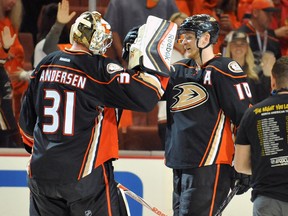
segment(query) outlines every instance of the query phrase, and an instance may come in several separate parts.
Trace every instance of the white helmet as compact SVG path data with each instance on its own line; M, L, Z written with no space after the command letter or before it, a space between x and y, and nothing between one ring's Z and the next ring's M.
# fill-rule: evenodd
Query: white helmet
M111 46L112 40L112 36L111 27L108 22L103 19L100 13L96 11L92 12L87 12L82 13L76 20L75 23L71 26L70 35L70 41L71 45L74 41L83 45L89 49L93 54L97 54L101 55L105 53L107 49Z

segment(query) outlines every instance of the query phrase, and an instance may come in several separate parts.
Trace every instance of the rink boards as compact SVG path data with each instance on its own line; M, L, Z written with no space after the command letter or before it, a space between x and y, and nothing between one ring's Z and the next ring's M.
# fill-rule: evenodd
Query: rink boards
M172 171L164 165L163 151L120 151L120 159L114 162L116 180L131 190L138 195L144 198L148 203L153 205L168 215L172 216L172 175ZM0 216L29 216L29 191L27 187L26 174L26 166L30 156L22 149L0 149ZM246 194L234 197L231 202L225 210L223 216L247 216L252 215L252 204L250 201L250 190ZM150 216L157 215L152 212L129 197L127 197L128 202L132 216Z

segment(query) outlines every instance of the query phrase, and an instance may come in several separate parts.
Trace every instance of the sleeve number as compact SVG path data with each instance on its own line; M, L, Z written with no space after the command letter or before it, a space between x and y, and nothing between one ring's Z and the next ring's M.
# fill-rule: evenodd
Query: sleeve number
M238 95L240 99L241 100L245 99L245 98L244 91L248 98L251 98L252 96L249 86L249 84L245 82L243 83L237 84L235 85Z
M48 100L52 100L52 106L45 106L44 109L44 117L49 117L52 119L50 124L48 123L44 123L43 126L43 132L46 133L52 134L57 132L60 127L60 117L59 110L61 102L61 95L55 90L47 90L46 88L45 92L44 99ZM63 117L64 115L63 124L63 134L66 135L73 135L74 131L74 124L75 96L75 92L71 91L65 91L64 106L64 110Z

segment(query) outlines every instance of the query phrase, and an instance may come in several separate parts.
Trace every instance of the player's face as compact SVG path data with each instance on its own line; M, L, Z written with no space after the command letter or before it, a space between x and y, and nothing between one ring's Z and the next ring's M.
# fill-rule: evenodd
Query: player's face
M196 37L194 32L187 32L181 35L182 43L186 52L188 58L196 59L199 58L199 49L197 48L196 41L197 43Z
M231 57L236 60L237 58L237 60L242 59L244 59L246 54L248 50L248 46L249 46L246 40L241 39L237 39L230 42L230 47Z

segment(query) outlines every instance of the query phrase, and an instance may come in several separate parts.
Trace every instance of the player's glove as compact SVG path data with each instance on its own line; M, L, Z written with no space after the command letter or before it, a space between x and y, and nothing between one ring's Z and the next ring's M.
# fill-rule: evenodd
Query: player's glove
M238 173L234 168L233 174L231 186L231 190L232 189L236 186L236 181L240 188L236 194L239 195L240 195L246 192L250 189L251 185L251 175L245 175L247 174Z
M128 61L129 57L130 47L134 42L138 35L138 31L140 27L141 26L136 26L129 30L129 31L125 37L123 41L122 58L123 59L126 61Z

